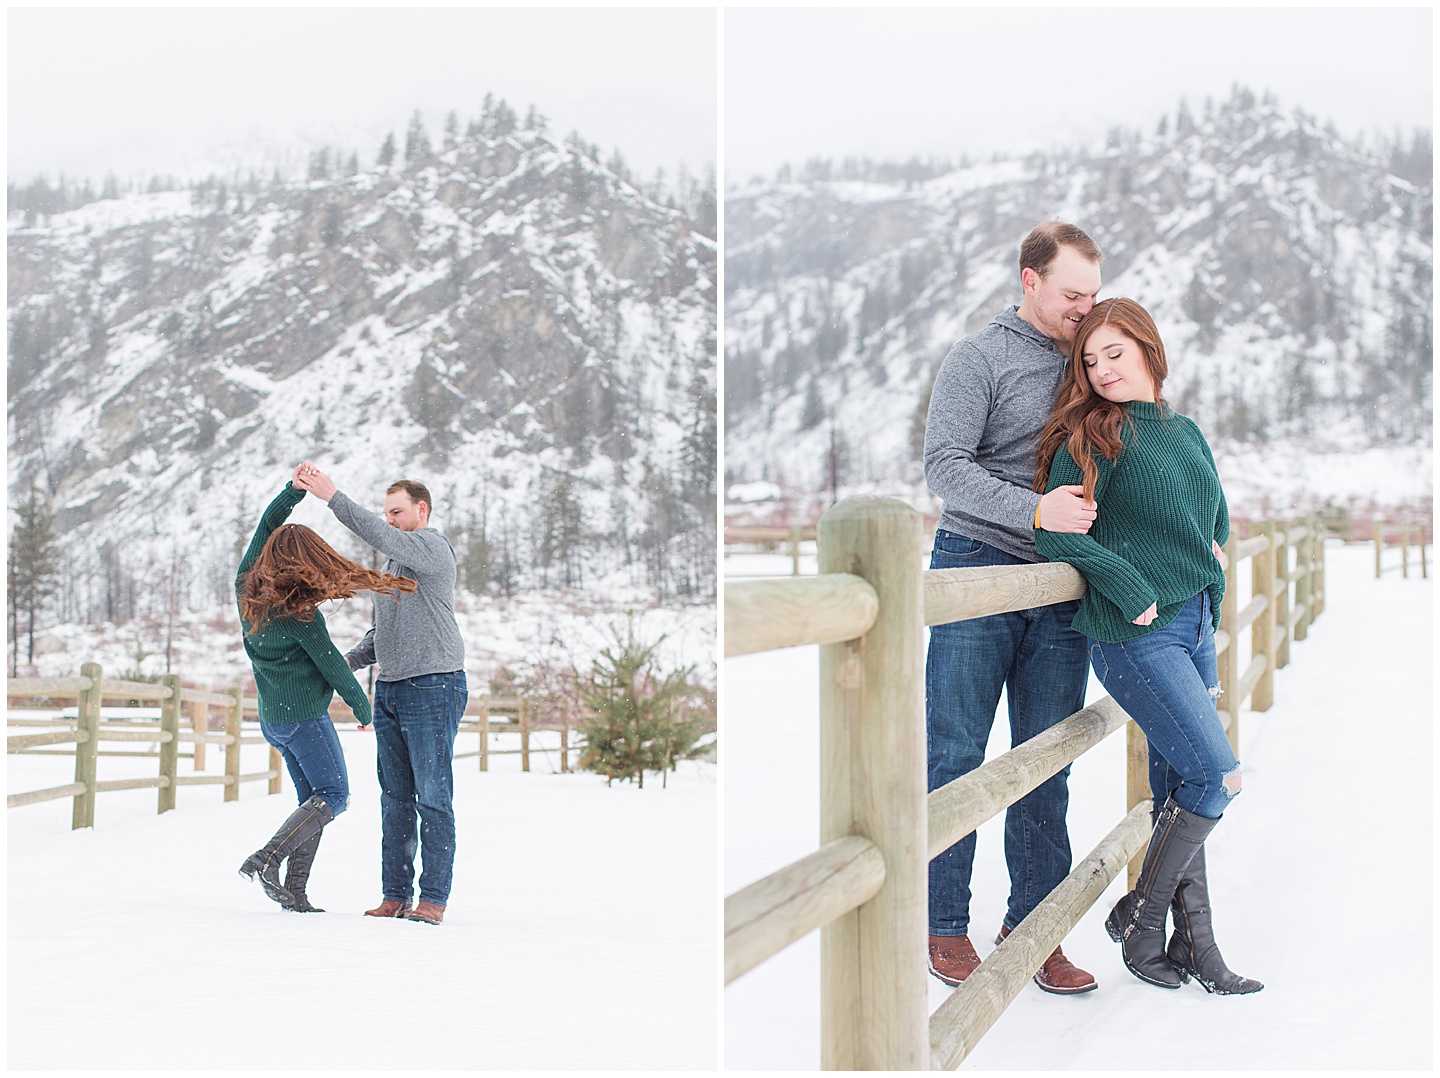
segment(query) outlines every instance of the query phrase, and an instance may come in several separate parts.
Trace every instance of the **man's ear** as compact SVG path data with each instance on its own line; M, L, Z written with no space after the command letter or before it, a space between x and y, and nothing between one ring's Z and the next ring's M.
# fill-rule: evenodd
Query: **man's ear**
M1040 275L1032 267L1026 267L1022 269L1022 290L1027 294L1034 291L1040 279Z

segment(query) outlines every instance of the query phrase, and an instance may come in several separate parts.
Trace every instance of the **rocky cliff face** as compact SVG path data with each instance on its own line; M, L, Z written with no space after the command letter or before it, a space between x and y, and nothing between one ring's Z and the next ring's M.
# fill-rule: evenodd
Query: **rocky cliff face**
M1211 116L1197 122L1184 111L1153 136L1115 134L1104 149L977 164L909 184L822 179L731 190L726 201L726 468L731 481L771 479L798 489L825 489L832 458L846 483L918 480L923 410L935 372L951 344L1019 300L1017 253L1021 238L1039 221L1056 216L1084 227L1104 250L1104 296L1130 295L1156 316L1171 360L1165 396L1229 448L1288 445L1301 451L1431 443L1432 187L1428 162L1406 178L1314 122L1240 90Z
M642 195L585 151L523 128L501 137L469 136L410 168L376 168L346 177L236 190L219 185L100 201L28 226L13 216L9 237L10 340L9 423L12 491L36 482L51 498L72 568L91 563L103 575L103 545L138 564L167 561L177 542L212 569L191 577L224 580L235 542L299 458L313 457L367 503L403 474L429 483L448 534L497 564L505 553L513 578L575 582L629 564L635 581L664 593L703 593L705 576L690 564L693 530L713 529L715 349L715 245L682 214Z

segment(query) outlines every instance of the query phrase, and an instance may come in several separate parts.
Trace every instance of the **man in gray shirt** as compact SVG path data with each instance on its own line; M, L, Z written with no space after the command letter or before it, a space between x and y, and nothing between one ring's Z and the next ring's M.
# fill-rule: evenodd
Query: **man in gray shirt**
M418 482L403 479L387 488L383 518L357 505L308 461L296 467L293 483L327 502L337 519L368 544L390 557L385 571L417 581L417 593L375 600L372 630L345 656L352 671L378 664L373 712L382 813L382 902L367 916L404 918L440 924L452 883L455 841L452 764L454 743L468 697L463 644L453 611L457 558L447 538L428 527L432 501L428 490ZM422 864L419 903L412 908L417 813Z
M1090 310L1101 285L1100 252L1083 230L1052 220L1037 227L1021 244L1022 302L954 346L944 360L935 383L927 417L924 458L927 485L943 502L930 568L1026 564L1044 560L1034 546L1033 529L1087 533L1096 511L1079 486L1063 487L1042 496L1032 491L1036 442L1053 406L1078 321ZM1007 693L1012 746L1020 744L1082 708L1088 675L1085 638L1070 627L1078 601L931 627L926 670L928 786L932 791L981 765L1003 687ZM1068 766L1006 811L1005 851L1011 882L1008 906L997 944L1071 871L1071 855L1066 824ZM981 962L968 936L970 885L976 836L971 834L931 861L929 892L930 971L947 984L960 984ZM1095 989L1094 977L1070 963L1057 947L1034 979L1047 992L1069 994Z

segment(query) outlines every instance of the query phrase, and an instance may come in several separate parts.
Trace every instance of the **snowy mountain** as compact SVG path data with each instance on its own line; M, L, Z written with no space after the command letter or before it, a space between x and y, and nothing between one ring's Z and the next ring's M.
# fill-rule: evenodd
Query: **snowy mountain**
M309 181L199 185L98 201L48 218L10 214L9 449L12 502L34 482L51 499L67 560L65 608L79 616L123 612L128 593L183 562L182 587L193 599L226 596L238 547L295 462L312 457L364 504L378 504L389 481L421 478L436 496L435 520L461 552L466 585L476 592L537 584L590 586L603 577L657 598L714 596L715 245L686 214L639 190L577 138L562 144L511 115L487 115L434 153L422 136L406 147L405 160L363 170L313 159Z
M1019 300L1017 253L1020 240L1038 221L1057 216L1086 228L1104 252L1104 296L1129 295L1144 304L1159 322L1171 365L1165 397L1203 425L1222 458L1265 461L1266 472L1281 472L1296 461L1373 449L1420 472L1397 488L1391 475L1371 475L1370 495L1404 501L1428 495L1432 370L1432 182L1428 135L1386 157L1348 144L1316 121L1237 88L1232 98L1197 121L1183 106L1151 136L1114 131L1104 147L969 164L945 171L812 161L795 182L758 183L726 193L726 482L770 480L799 493L830 488L832 459L839 487L918 485L924 412L935 373L949 346ZM1356 501L1359 488L1319 468L1301 478L1313 500Z

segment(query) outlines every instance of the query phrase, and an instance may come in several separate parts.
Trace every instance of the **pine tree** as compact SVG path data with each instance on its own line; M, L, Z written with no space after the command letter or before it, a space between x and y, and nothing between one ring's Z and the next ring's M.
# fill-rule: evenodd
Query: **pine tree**
M394 132L389 132L386 137L377 156L377 165L381 167L388 167L393 163L396 151Z
M484 519L472 516L468 524L460 568L463 586L468 591L475 594L481 594L490 582L496 579L494 547L486 534Z
M54 531L53 512L32 482L25 501L16 509L17 521L11 534L8 573L10 626L12 649L12 677L18 662L18 640L23 616L27 638L27 662L33 662L35 632L39 615L46 600L56 593L60 572L60 550Z
M423 167L432 158L432 149L425 129L420 111L417 109L412 115L406 134L404 160L407 167Z
M692 666L666 673L659 669L657 654L664 637L649 645L635 639L633 620L627 624L624 637L613 631L614 643L592 662L592 674L580 687L581 702L589 713L583 724L585 743L578 766L605 775L608 784L616 779L633 780L643 789L645 771L668 772L679 760L691 758L706 750L696 745L703 734L699 717L685 715L684 703L691 692Z

